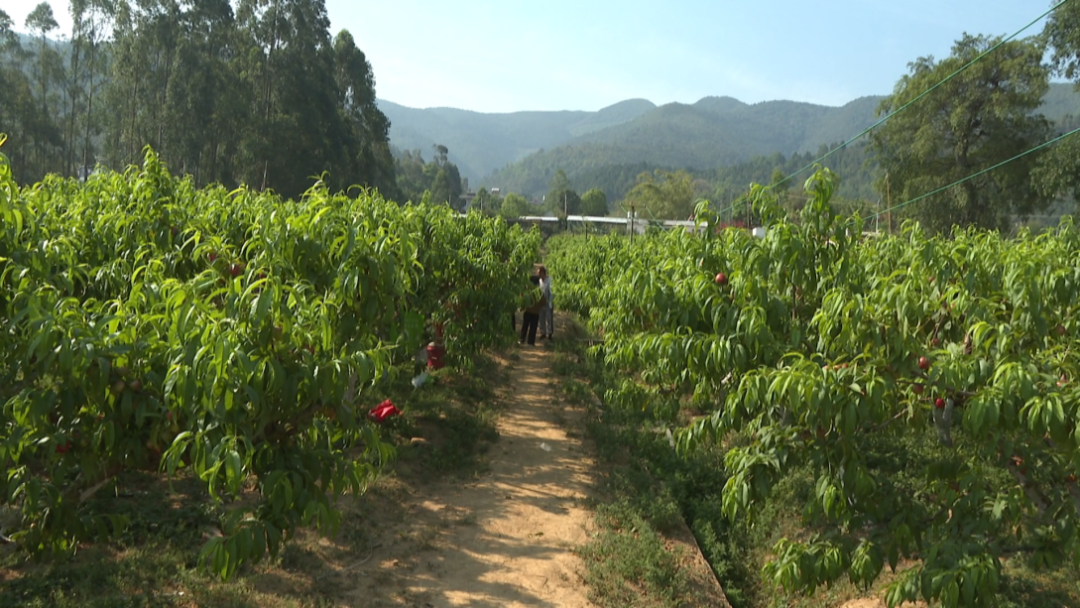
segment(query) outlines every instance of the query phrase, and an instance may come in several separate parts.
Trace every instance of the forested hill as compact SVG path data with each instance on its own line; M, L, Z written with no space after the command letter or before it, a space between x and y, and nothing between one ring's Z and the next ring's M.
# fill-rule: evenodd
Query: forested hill
M449 160L457 165L462 175L474 182L501 166L514 162L543 149L562 145L576 137L626 123L655 109L656 105L646 100L636 99L621 102L595 112L574 111L544 112L539 111L491 114L448 108L413 109L383 100L378 100L378 106L391 121L390 140L393 146L401 150L418 150L427 155L431 154L433 145L445 145L449 150Z
M378 104L391 121L390 142L403 151L417 149L430 156L433 144L447 145L450 157L470 183L538 196L547 191L549 178L561 167L576 187L587 188L600 185L591 181L602 175L632 186L636 173L651 168L688 168L700 171L742 164L760 156L817 152L822 145L844 141L875 122L875 109L883 97L870 95L836 108L794 101L772 101L750 104L728 97L706 97L691 105L674 103L658 107L646 100L627 100L596 112L527 112L488 114L446 108L414 109L383 101ZM1080 98L1069 83L1053 83L1041 111L1055 121L1067 114L1080 114Z
M659 107L635 120L614 127L580 136L559 146L507 165L484 178L482 184L531 195L546 193L550 177L561 167L575 186L583 188L598 186L584 181L631 167L705 170L743 164L755 158L780 153L786 155L816 152L824 145L845 141L876 122L875 110L883 97L868 95L837 108L790 101L771 101L750 105L728 97L707 97L692 105L674 103ZM1041 111L1055 122L1068 114L1080 114L1080 97L1069 83L1052 83ZM619 180L624 188L634 185L631 178ZM620 197L620 192L609 192L609 196Z

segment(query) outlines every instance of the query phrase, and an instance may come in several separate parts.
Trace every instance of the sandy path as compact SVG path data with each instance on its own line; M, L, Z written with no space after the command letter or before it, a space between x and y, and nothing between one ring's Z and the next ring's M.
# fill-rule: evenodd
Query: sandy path
M362 581L363 606L472 607L591 607L582 579L583 565L572 549L584 542L591 515L582 502L592 486L593 460L584 452L579 438L569 436L560 421L577 415L555 399L556 385L550 374L549 353L539 346L522 348L510 376L514 392L498 423L500 438L489 451L490 472L470 481L429 484L421 490L401 486L390 500L408 506L400 521L386 527L371 564L355 572Z

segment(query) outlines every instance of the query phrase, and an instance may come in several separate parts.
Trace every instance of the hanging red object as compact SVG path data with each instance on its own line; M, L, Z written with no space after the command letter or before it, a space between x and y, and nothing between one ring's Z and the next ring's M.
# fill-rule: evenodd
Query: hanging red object
M380 423L384 422L387 418L401 414L400 410L398 410L391 400L387 399L378 405L369 410L369 415L375 422Z
M442 369L444 366L443 357L445 354L445 348L436 342L430 342L427 347L427 367L430 369Z

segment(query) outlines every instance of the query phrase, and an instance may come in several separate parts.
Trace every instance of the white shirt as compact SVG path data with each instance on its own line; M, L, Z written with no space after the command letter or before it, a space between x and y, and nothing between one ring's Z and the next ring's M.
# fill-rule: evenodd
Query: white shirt
M553 296L552 287L552 280L549 274L549 276L540 279L540 286L543 293L546 299L547 306L551 306Z

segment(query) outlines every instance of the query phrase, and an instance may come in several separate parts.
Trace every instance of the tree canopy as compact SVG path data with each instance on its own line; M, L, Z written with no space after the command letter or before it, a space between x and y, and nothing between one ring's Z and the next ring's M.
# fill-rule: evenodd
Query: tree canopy
M608 200L606 194L598 188L592 188L586 192L581 198L581 214L587 216L605 216L609 213Z
M873 147L883 172L878 181L879 191L894 204L914 199L987 169L1043 142L1050 129L1047 119L1034 113L1048 88L1048 69L1041 61L1044 50L1039 42L1032 40L1009 41L941 85L935 91L891 118L872 134ZM904 211L935 231L948 231L955 225L1000 229L1008 227L1014 214L1024 215L1044 206L1048 200L1031 184L1030 175L1037 162L1037 155L1032 154L931 195ZM951 56L939 62L927 56L910 63L910 73L899 80L893 94L880 103L878 114L889 114L938 83L983 52L1000 42L1000 38L966 35L954 44Z
M1051 48L1050 65L1058 75L1076 82L1076 90L1080 92L1080 3L1070 2L1059 6L1050 16L1045 27L1045 36ZM1049 197L1071 196L1075 203L1080 204L1080 137L1072 136L1048 150L1033 176L1042 193ZM1059 122L1058 133L1064 133L1080 127L1080 108L1074 108L1075 115Z
M11 18L0 14L0 123L11 138L5 148L19 182L39 181L47 172L81 176L98 163L118 169L139 162L148 144L172 170L192 175L196 184L218 182L231 186L243 183L296 197L321 178L334 190L356 185L379 188L393 198L397 192L388 138L389 122L375 104L375 80L369 62L346 30L331 38L324 0L242 0L234 5L226 0L199 0L178 3L170 0L79 0L71 3L72 28L63 44L54 43L59 27L47 2L33 9L25 24L34 39L24 47L10 34Z
M659 170L652 173L644 172L638 176L637 185L626 195L626 200L651 217L657 219L685 219L693 213L696 198L694 177L685 170L673 172Z

